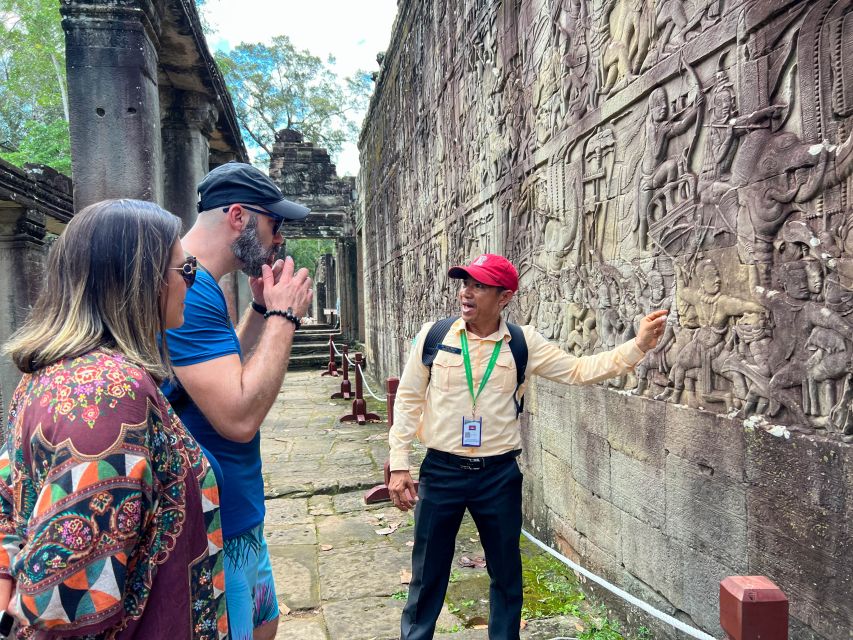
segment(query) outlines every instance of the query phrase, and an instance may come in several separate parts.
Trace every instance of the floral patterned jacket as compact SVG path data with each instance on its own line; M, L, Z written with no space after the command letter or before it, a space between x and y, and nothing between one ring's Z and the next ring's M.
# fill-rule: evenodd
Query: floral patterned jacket
M83 356L62 361L23 377L10 403L10 415L0 456L0 576L11 576L16 588L11 605L19 619L27 622L18 631L18 638L46 638L220 640L227 635L218 490L213 472L193 437L187 432L148 373L115 353L97 350Z

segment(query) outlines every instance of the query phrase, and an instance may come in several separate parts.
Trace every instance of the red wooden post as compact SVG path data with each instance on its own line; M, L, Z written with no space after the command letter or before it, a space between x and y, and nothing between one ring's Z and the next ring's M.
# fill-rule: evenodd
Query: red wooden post
M788 640L788 600L784 593L768 578L761 576L730 576L720 582L720 623L729 640Z
M336 377L339 375L336 366L334 344L332 336L329 336L329 362L327 368L327 370L322 373L321 377L325 376L329 376Z
M341 345L342 359L342 379L340 391L331 395L332 399L340 398L343 399L349 399L353 398L350 381L348 375L349 371L348 350L348 345Z
M352 413L341 417L339 421L344 422L356 421L359 424L364 424L368 421L379 421L380 417L376 414L368 412L363 394L363 384L361 370L361 366L363 363L363 358L361 352L356 352L355 357L356 394L352 406Z
M386 380L387 413L389 430L394 425L394 408L397 390L399 385L399 378L391 377Z

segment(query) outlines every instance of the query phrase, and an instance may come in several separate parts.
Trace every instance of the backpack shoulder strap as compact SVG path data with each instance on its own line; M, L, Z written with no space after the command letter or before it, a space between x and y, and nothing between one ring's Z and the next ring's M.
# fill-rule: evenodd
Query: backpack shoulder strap
M507 327L510 333L510 339L509 346L514 359L517 372L517 382L513 398L516 406L516 419L522 413L524 405L524 400L523 396L519 399L518 394L519 389L525 380L525 375L528 358L528 349L522 328L518 325L507 323Z
M422 364L430 370L437 354L438 348L444 338L452 325L458 318L458 316L452 316L436 321L430 328L425 336L422 353Z

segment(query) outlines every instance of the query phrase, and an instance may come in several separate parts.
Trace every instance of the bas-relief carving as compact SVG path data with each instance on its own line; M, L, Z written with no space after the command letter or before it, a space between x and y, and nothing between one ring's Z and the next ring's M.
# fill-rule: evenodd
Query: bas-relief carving
M843 62L853 50L853 3L824 1L763 17L757 9L715 1L647 0L524 0L515 3L427 2L409 37L423 49L405 48L408 64L422 64L420 86L399 86L387 106L373 115L367 140L366 184L382 185L366 215L382 238L373 245L381 255L369 265L379 272L399 272L406 286L385 288L390 316L402 314L402 330L410 336L423 320L442 316L454 283L438 277L434 266L460 263L482 251L502 251L519 266L522 288L510 310L514 321L534 323L548 337L575 354L600 352L632 336L642 315L655 308L669 308L670 318L661 343L619 385L650 398L766 416L805 430L820 428L845 438L853 432L853 341L853 244L849 192L853 164L851 72ZM726 18L738 33L706 32ZM417 284L430 273L429 286Z

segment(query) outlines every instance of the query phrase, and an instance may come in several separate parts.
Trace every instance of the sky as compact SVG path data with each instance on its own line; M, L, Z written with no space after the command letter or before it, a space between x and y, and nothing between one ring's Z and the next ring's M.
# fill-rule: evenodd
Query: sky
M331 54L337 61L333 68L343 78L358 70L377 71L376 54L387 49L397 8L397 0L207 0L202 11L213 32L207 36L210 49L227 51L243 42L267 42L276 35L287 35L296 47L307 50L324 60ZM338 175L357 175L359 167L357 146L353 143L346 145L336 159ZM361 120L363 113L356 117Z

